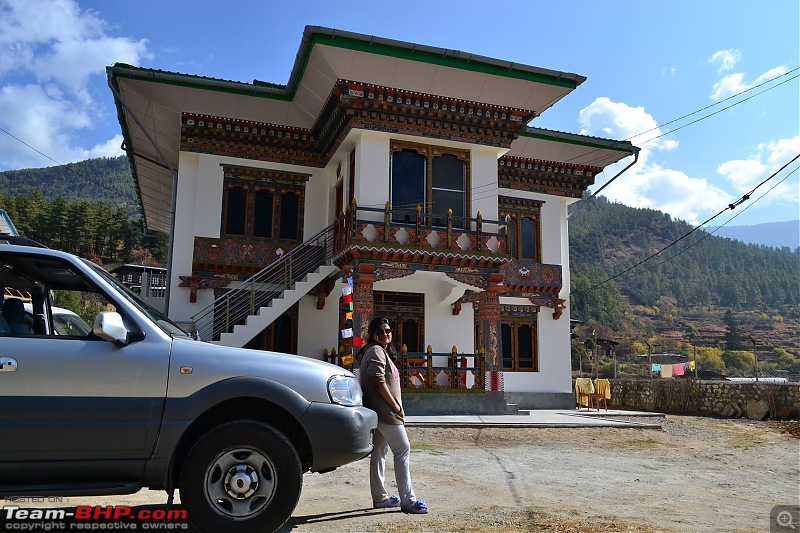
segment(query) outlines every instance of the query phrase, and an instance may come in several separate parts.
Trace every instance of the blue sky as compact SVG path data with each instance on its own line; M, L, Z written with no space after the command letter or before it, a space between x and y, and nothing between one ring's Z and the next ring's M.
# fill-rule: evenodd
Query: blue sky
M701 223L744 195L800 153L799 6L798 0L500 1L321 2L118 0L0 0L0 170L41 167L122 153L120 131L104 67L115 62L247 82L255 79L286 84L306 25L318 25L467 52L587 76L587 81L533 122L532 126L633 142L643 149L637 164L601 192L610 199L630 206L655 208L692 223ZM711 223L739 225L800 219L800 185L797 160L758 189L750 200ZM626 160L600 175L595 190L630 161Z

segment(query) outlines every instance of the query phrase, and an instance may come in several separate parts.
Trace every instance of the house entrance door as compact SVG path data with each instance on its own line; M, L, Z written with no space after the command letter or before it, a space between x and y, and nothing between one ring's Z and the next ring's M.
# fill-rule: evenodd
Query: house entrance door
M404 343L408 352L424 352L424 294L374 291L374 316L385 317L390 320L394 332L393 343L399 354Z

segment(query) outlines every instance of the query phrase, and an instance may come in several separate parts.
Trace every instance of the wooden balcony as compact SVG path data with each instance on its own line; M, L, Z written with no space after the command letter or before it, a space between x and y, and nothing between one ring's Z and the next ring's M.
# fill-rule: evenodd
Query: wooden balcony
M445 215L424 214L420 206L413 210L392 210L387 202L384 209L360 207L353 203L346 212L337 217L334 223L334 263L340 268L355 259L363 259L433 265L447 265L455 267L498 268L511 261L510 252L505 223L483 219L480 213L474 218L452 216L452 210Z
M466 391L485 392L484 382L485 378L485 356L481 354L459 354L454 346L452 351L448 353L434 353L429 345L427 352L423 353L407 352L403 349L400 354L403 388L410 391L434 390L438 392Z
M454 346L451 352L444 353L433 352L430 345L426 352L407 352L405 344L398 355L399 361L398 366L402 376L402 385L404 390L412 392L485 392L485 354L472 354L458 353ZM335 348L330 352L325 348L322 360L354 371L357 365L349 352L337 354Z

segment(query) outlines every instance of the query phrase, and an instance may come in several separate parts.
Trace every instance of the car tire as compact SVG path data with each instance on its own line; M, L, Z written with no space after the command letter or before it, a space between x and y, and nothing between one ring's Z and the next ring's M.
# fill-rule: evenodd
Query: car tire
M273 426L257 421L244 420L226 423L212 429L200 437L188 453L181 472L179 484L181 500L191 522L198 530L206 532L256 532L275 531L288 520L298 501L302 486L302 467L297 453L291 442Z

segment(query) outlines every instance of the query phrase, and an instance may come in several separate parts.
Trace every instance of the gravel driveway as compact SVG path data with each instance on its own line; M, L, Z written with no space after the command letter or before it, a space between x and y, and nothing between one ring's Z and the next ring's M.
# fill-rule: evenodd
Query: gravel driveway
M408 428L412 444L411 469L417 496L426 500L432 510L429 515L409 516L393 510L372 510L368 486L368 460L352 464L330 473L305 475L303 493L292 518L281 532L407 532L432 531L487 532L682 531L769 531L770 510L776 505L800 505L800 440L780 430L787 426L777 423L670 416L656 420L663 429L607 428ZM65 499L62 505L141 505L165 502L165 493L145 490L130 496ZM394 478L390 468L386 478Z

